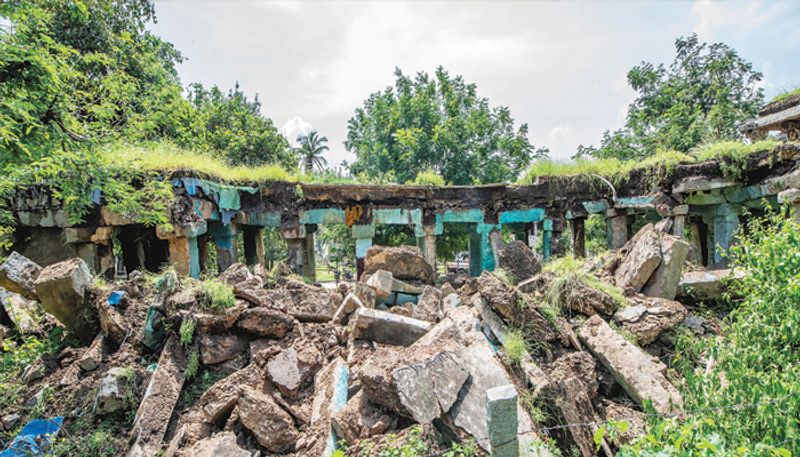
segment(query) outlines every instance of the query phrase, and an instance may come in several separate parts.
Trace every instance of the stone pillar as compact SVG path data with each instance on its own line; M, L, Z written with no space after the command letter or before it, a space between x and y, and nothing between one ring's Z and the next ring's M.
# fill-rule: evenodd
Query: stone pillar
M218 223L213 223L209 226L208 233L213 239L216 250L218 272L222 273L230 266L238 261L238 253L236 236L238 235L239 229L237 224L232 222L225 225Z
M304 244L305 252L303 268L304 274L303 276L311 282L314 283L316 282L315 240L314 234L318 226L314 225L306 225L306 236L304 239Z
M489 232L489 239L493 262L495 267L499 265L499 255L500 251L504 248L505 244L502 238L502 233L500 229L493 229L493 230Z
M424 237L418 237L419 242L420 240L419 246L422 251L426 259L436 271L436 229L435 225L424 225L423 228Z
M263 236L263 228L259 226L242 226L243 242L245 260L247 265L254 265L259 264L266 267L265 250Z
M714 253L713 257L714 265L722 266L727 265L728 261L724 256L735 242L736 233L739 227L739 222L738 213L732 205L726 204L722 204L717 207L714 213L713 225Z
M565 228L565 224L564 219L552 219L552 227L551 240L550 244L551 246L550 250L551 256L562 256L566 253L565 248L563 241L562 235Z
M517 400L517 391L513 384L503 385L486 390L486 406L487 428L492 457L517 457L519 453L519 447L517 435L518 431Z
M673 227L672 229L673 235L683 238L685 238L685 226L688 213L688 205L680 205L672 208L673 220Z
M543 260L547 260L551 257L552 253L553 224L553 219L545 219L542 224L543 228L543 239L542 256Z
M361 276L364 270L364 260L367 251L372 245L372 238L374 235L374 226L370 224L366 225L353 225L352 230L353 236L356 240L355 251L356 249L356 279L360 279Z
M619 249L628 241L628 215L626 209L619 209L611 208L606 212L610 227L610 247L614 249Z
M198 279L201 269L198 242L198 237L207 232L207 226L206 221L199 221L179 226L175 226L172 231L166 232L157 227L156 232L158 238L168 240L169 244L169 257L170 263L179 274L190 276Z
M112 239L114 235L114 227L107 226L97 228L89 240L95 244L97 252L97 258L94 264L94 273L105 277L107 272L114 268L114 261L112 247ZM92 263L89 267L92 268Z
M572 235L573 241L573 253L575 257L582 258L586 257L585 242L585 222L586 218L580 217L571 220Z
M527 224L527 230L526 228L527 235L527 239L525 240L530 248L532 249L536 248L538 233L538 227L536 221L531 223Z
M480 276L482 269L481 244L481 235L476 232L469 234L469 255L470 263L469 267L471 276Z
M298 226L280 229L286 242L288 254L287 265L292 272L298 275L304 276L304 269L307 263L305 259L307 252L305 239L306 235L306 229L305 225L296 225Z

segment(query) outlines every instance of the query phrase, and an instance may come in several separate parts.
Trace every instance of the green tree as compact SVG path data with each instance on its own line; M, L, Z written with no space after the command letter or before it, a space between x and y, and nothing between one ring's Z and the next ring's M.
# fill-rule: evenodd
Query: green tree
M629 108L625 126L613 132L605 132L600 147L579 147L578 155L590 155L601 158L636 159L652 155L659 150L674 150L686 152L702 143L737 138L736 123L755 115L763 101L762 89L757 86L763 75L754 69L752 64L741 58L735 50L722 43L709 44L701 41L695 35L676 39L676 59L668 66L643 62L630 70L627 77L630 86L639 94Z
M528 127L525 123L516 129L508 107L490 107L488 100L478 96L476 84L467 84L461 76L452 77L440 66L432 77L422 71L412 78L395 69L395 85L370 95L349 121L346 148L357 156L350 171L368 178L387 178L402 183L412 181L422 172L430 170L442 176L447 183L458 184L488 183L514 180L531 160L534 151L528 139Z
M324 152L330 150L326 144L328 141L327 137L318 135L318 132L313 131L306 135L302 135L297 138L300 145L296 150L300 161L301 166L305 172L309 174L313 173L315 169L322 172L327 165L327 161L323 156Z

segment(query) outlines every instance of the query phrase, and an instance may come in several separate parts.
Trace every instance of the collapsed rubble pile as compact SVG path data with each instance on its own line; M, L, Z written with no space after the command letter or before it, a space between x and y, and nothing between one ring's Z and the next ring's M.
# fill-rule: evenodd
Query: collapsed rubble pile
M0 268L0 283L6 323L27 334L62 325L79 343L29 364L20 375L25 387L17 402L0 411L4 432L16 431L35 411L59 426L81 420L93 423L121 415L130 418L119 435L128 438L119 456L172 456L331 455L339 440L354 449L381 449L392 435L404 436L421 426L431 451L446 448L451 441L473 441L482 455L549 455L548 442L589 457L598 453L594 436L603 420L626 420L632 427L600 443L605 455L642 432L644 402L663 415L681 411L682 399L660 356L671 343L667 336L676 326L702 327L704 322L675 300L690 245L647 225L610 261L562 274L544 268L525 243L509 243L500 253L500 265L507 274L485 272L478 278L448 278L435 284L433 270L417 248L372 247L366 255L364 277L333 289L307 284L280 267L271 272L236 263L214 280L194 282L167 271L155 278L133 272L127 281L108 285L97 283L82 260L73 259L43 268L14 252ZM526 345L512 350L512 341L522 336ZM0 338L13 332L0 327Z

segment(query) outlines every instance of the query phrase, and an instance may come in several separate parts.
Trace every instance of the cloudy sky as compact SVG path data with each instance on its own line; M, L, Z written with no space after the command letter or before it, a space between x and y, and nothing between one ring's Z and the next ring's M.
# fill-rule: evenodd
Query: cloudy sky
M675 37L697 32L702 40L727 42L764 73L763 86L768 97L800 82L800 1L765 2L709 1L640 2L470 1L363 1L355 2L317 1L170 1L157 1L158 23L153 27L156 33L175 44L189 58L179 69L184 84L197 81L229 88L237 81L245 92L259 95L263 112L290 137L313 128L330 139L328 159L333 165L353 158L343 147L348 119L369 94L392 84L395 66L407 73L433 70L439 65L477 85L480 95L488 97L493 105L507 105L518 123L528 122L533 145L550 147L553 157L566 160L580 144L598 144L604 130L620 127L634 94L625 81L628 69L642 61L671 62Z

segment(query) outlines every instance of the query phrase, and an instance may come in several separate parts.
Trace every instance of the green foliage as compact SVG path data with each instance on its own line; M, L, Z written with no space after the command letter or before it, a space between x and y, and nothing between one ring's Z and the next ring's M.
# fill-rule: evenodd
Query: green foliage
M235 298L233 290L231 286L216 278L203 280L200 286L203 299L201 301L204 307L214 311L223 311L228 308L232 307L235 303Z
M224 373L214 372L207 369L203 369L200 374L186 379L189 381L182 391L179 400L179 405L191 406L196 402L209 387L226 376Z
M189 353L187 359L187 363L185 371L185 376L188 381L194 378L198 371L200 366L200 355L199 351L195 346Z
M419 172L412 182L413 184L420 185L429 185L442 187L446 185L444 178L433 169L430 169Z
M785 214L770 214L764 219L750 221L748 232L731 251L733 265L745 273L745 278L733 284L735 294L745 298L729 317L722 337L704 340L678 348L677 358L682 361L685 378L682 388L686 410L696 412L687 416L684 420L656 418L651 421L646 437L620 452L620 456L680 455L684 456L733 455L794 455L800 452L800 353L800 253L800 225ZM710 371L689 369L688 361L696 361L697 354L703 354L703 359L715 361Z
M543 266L543 271L554 274L554 278L549 285L544 297L549 305L558 309L565 309L561 298L569 295L571 289L580 285L598 290L612 297L619 307L623 307L627 303L622 290L618 287L600 279L585 270L582 260L570 255L552 259Z
M351 167L353 174L374 178L379 177L401 183L410 182L425 170L433 170L447 182L458 184L488 183L515 180L534 155L533 147L529 144L527 123L515 129L509 109L505 107L491 108L487 99L478 96L475 84L466 83L460 75L453 77L440 66L432 76L422 71L412 78L396 68L394 86L370 95L348 123L347 149L358 157Z
M196 328L196 323L195 319L191 318L187 318L182 321L179 329L179 333L180 341L182 345L187 346L191 344L193 340L194 333Z
M375 446L371 443L356 446L343 450L334 451L333 457L342 457L347 456L362 457L426 457L433 454L438 449L431 449L428 441L421 426L413 426L406 435L400 436L389 434L385 443ZM477 453L477 447L472 441L461 443L452 443L450 448L435 454L443 457L475 457Z
M639 95L629 107L625 126L613 132L605 132L600 147L579 147L578 156L592 156L598 158L637 159L650 156L660 149L686 152L702 143L737 138L736 122L755 116L763 101L763 92L758 84L762 77L761 73L754 70L752 64L741 58L735 50L722 43L701 43L696 35L678 38L675 43L677 58L668 66L643 62L628 72L628 83Z
M2 355L0 359L0 411L18 404L25 387L21 382L21 374L25 367L46 355L54 354L62 348L63 332L62 328L56 327L50 333L47 338L43 340L33 336L26 336L17 341L10 337L6 337L2 344Z
M76 435L70 434L64 436L58 440L47 455L53 457L113 457L124 443L124 438L115 434L106 428L101 426L99 429L83 434Z
M507 333L503 346L507 359L512 366L520 366L523 355L526 351L526 343L521 331L515 330Z
M510 271L502 268L497 268L490 273L502 282L507 285L512 286L516 286L516 278L514 278Z
M356 260L355 257L355 238L353 237L351 228L342 224L328 224L320 227L317 237L319 243L325 253L324 260L332 269L343 268L354 268Z

